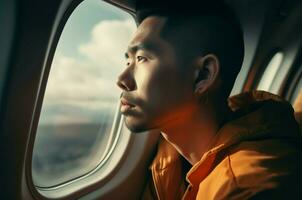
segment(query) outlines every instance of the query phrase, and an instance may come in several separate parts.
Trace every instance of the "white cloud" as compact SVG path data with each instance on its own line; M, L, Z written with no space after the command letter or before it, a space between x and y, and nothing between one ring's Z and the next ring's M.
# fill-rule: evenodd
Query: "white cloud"
M103 21L98 24L93 28L91 41L87 43L80 46L79 51L84 55L91 59L95 63L102 66L106 67L107 70L104 70L104 74L108 75L112 75L112 72L115 73L121 70L125 66L124 55L127 45L133 33L136 28L134 22L130 20L121 21L117 20L111 21Z
M80 121L84 122L91 121L95 121L96 113L102 111L112 112L112 109L115 109L117 100L119 96L120 91L116 85L116 80L118 75L124 67L125 63L123 54L132 35L135 30L135 25L133 21L127 20L105 20L95 25L91 33L91 39L86 43L80 44L78 49L82 59L75 57L66 57L63 52L58 51L55 56L50 74L45 96L41 118L41 123L54 122L59 122L63 123L75 121ZM63 109L68 107L72 109Z

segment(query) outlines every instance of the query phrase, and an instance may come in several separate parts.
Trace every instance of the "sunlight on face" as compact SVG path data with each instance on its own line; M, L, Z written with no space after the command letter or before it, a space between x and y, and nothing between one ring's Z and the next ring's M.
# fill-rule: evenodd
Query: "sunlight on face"
M125 117L126 124L129 129L136 132L154 128L159 128L168 122L172 121L176 118L180 117L180 112L177 113L178 110L182 110L184 106L189 106L188 102L192 101L194 95L192 88L193 81L188 74L184 74L178 65L173 46L160 37L161 30L165 23L165 19L161 17L149 17L142 22L129 45L130 49L136 49L136 51L128 51L127 53L129 58L127 60L128 66L119 77L118 84L123 90L124 108L123 101L121 110Z

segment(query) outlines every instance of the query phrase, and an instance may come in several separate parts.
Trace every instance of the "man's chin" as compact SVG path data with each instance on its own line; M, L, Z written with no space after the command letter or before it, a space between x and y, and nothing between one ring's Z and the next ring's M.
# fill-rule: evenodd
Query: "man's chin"
M152 129L152 128L143 123L135 123L131 121L127 120L127 117L125 120L125 124L128 129L133 133L140 133L145 132L151 129Z

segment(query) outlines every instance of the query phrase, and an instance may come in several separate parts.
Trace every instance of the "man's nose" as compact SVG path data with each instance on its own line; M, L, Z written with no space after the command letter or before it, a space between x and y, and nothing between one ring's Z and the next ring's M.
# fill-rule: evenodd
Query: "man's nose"
M123 91L131 91L135 89L135 82L133 78L133 74L129 71L129 68L127 69L118 77L117 84Z

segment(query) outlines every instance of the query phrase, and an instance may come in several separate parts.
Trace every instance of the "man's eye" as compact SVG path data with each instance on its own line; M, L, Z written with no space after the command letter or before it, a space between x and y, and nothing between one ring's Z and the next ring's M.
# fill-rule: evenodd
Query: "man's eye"
M143 61L147 60L146 59L146 58L141 56L137 56L137 58L138 62Z

